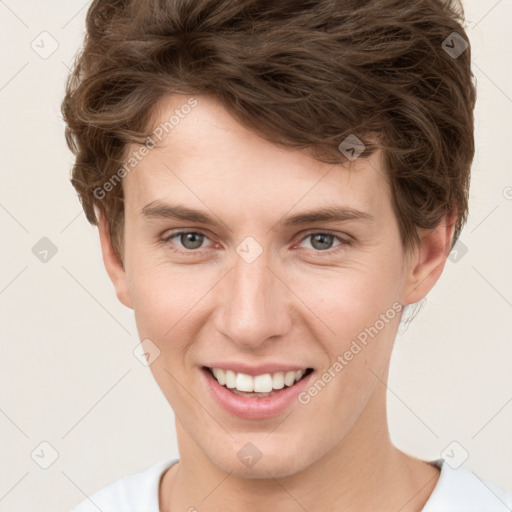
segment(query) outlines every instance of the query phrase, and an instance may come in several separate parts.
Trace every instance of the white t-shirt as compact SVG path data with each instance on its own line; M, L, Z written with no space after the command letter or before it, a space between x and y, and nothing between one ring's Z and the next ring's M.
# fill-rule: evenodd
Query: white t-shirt
M500 487L487 481L483 481L472 472L461 467L455 470L441 460L432 461L441 469L440 477L429 499L421 512L512 512L512 497ZM97 491L74 508L71 512L134 512L159 512L159 486L162 475L169 467L178 461L178 459L170 459L155 464L141 472L127 476Z

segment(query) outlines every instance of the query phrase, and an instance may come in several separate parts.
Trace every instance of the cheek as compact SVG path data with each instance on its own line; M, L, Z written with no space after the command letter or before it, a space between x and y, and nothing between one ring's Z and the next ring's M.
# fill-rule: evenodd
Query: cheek
M399 264L390 261L387 268L377 260L372 263L355 265L350 268L342 268L330 270L323 269L313 272L298 272L291 276L291 287L307 308L313 312L322 331L315 329L317 335L323 332L322 339L334 339L336 343L356 337L358 333L376 322L380 316L390 310L390 317L396 317L396 303L400 295L400 285L401 281Z
M381 376L388 363L400 317L400 305L395 299L395 284L390 280L382 279L376 282L374 274L362 272L354 276L340 276L318 281L319 286L309 288L308 305L322 321L312 320L313 337L324 354L323 363L316 377L303 397L304 403L311 403L318 417L331 417L336 425L334 429L339 433L348 432L362 412L379 383L375 374Z
M298 275L294 281L298 294L314 315L309 314L312 335L325 357L320 377L326 372L325 379L337 383L329 386L332 399L324 403L344 403L348 410L357 409L355 402L359 401L363 404L375 383L375 377L370 370L379 374L388 362L401 314L401 306L398 301L400 285L399 263L390 262L386 268L376 260L374 265L363 266L341 269L328 273L317 273L314 279Z
M200 307L201 301L216 282L211 274L192 265L172 265L167 261L145 258L142 251L131 259L132 265L127 268L130 295L140 335L151 335L162 342L166 342L167 338L172 338L175 331L180 328L189 315L193 318L196 306Z
M206 304L207 293L214 283L191 266L186 269L164 263L144 265L139 259L139 265L131 268L130 289L138 333L141 340L148 339L158 348L158 357L150 364L150 369L156 381L169 402L178 410L195 409L189 402L189 396L183 390L183 386L188 389L192 389L194 375L190 373L190 350L198 336L198 331L201 327L198 317L204 317L203 309Z

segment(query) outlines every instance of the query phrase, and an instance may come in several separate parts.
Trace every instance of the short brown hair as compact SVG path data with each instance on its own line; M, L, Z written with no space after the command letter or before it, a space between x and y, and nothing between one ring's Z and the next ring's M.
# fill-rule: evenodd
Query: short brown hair
M114 176L124 161L129 144L145 144L151 132L152 109L160 98L171 93L212 95L243 125L275 144L305 150L320 161L337 164L347 160L338 147L349 135L356 135L366 146L363 157L381 147L393 197L393 204L404 248L418 242L417 228L435 228L447 214L456 216L454 244L467 218L470 169L474 153L473 115L476 93L470 66L470 47L463 26L462 6L448 0L144 0L94 0L86 17L87 30L83 49L78 53L68 79L62 111L66 125L66 141L76 157L71 179L90 223L97 224L95 205L107 219L113 245L122 262L124 214L122 183L100 198L94 193ZM468 47L457 56L447 50L456 44Z

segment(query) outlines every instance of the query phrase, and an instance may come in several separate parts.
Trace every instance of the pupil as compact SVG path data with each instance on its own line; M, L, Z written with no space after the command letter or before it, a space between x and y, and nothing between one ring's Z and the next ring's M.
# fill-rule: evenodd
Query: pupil
M324 249L329 249L332 244L333 240L333 236L332 235L324 234L315 234L312 238L312 245L315 249L326 250ZM321 243L317 244L317 242L318 241Z

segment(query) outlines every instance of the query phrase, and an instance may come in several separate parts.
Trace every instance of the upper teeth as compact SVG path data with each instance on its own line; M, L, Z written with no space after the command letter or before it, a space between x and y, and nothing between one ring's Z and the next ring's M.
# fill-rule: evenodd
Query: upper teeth
M282 389L285 385L290 386L302 378L307 369L294 371L269 373L253 376L241 373L237 373L231 370L225 370L218 368L212 368L213 375L220 384L232 389L237 389L238 391L262 393Z

